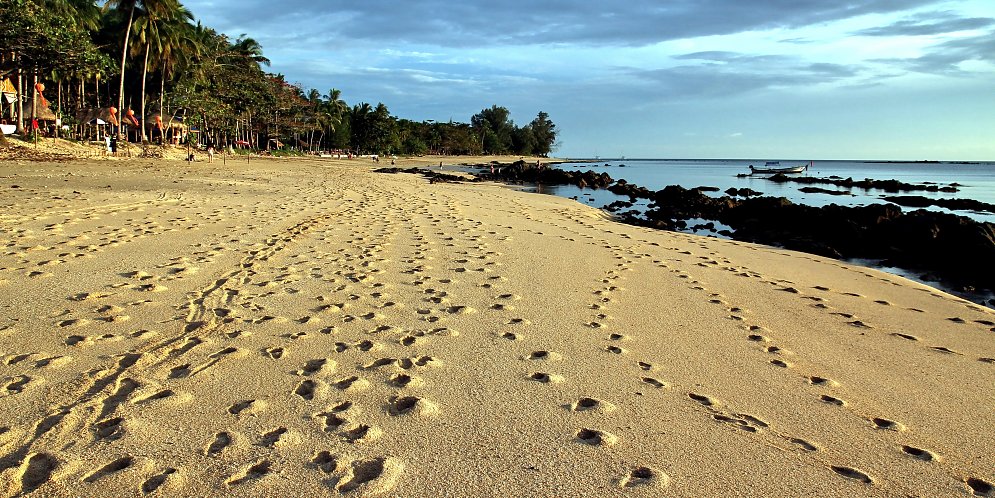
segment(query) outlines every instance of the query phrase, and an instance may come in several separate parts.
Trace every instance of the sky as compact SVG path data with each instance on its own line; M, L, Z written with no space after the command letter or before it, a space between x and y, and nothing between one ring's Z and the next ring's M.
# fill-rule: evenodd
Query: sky
M234 38L246 34L259 42L272 65L267 69L306 89L340 89L347 104L383 102L395 116L416 121L469 121L471 116L492 105L507 107L517 125L527 125L539 111L547 112L559 131L557 157L942 160L995 161L995 0L628 0L624 2L596 2L588 0L462 0L352 0L184 0L185 4L201 22Z

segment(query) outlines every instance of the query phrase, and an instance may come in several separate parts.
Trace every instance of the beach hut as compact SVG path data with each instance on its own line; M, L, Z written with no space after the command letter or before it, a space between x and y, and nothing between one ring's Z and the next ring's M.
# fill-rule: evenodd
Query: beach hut
M3 78L0 82L0 131L4 134L13 134L16 130L16 122L15 105L17 101L17 92L13 84L9 78Z
M34 102L29 100L25 106L25 114L28 115L30 109L34 109L35 117L39 122L48 122L53 123L59 119L49 106L45 105L42 105L42 102Z
M107 134L109 129L108 125L118 125L116 114L111 113L109 108L99 108L95 109L88 109L80 111L76 116L79 126L83 127L79 136L91 138L96 141L100 141L103 135Z
M163 139L163 143L171 143L176 145L187 132L187 127L184 123L183 117L177 116L171 116L167 118L161 117L159 113L154 113L148 115L144 121L147 133L150 139L157 136L160 132Z

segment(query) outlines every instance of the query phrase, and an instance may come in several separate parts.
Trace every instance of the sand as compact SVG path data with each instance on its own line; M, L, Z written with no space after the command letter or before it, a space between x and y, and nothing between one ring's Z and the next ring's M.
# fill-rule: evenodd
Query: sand
M763 246L615 224L602 212L567 199L521 192L496 184L431 184L418 175L372 173L370 161L294 160L215 164L144 160L0 163L0 495L69 496L812 496L992 496L995 464L995 312L900 277L825 258Z

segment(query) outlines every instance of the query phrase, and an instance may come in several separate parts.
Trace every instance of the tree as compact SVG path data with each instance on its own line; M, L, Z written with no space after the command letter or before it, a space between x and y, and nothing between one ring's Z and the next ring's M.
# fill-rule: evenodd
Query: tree
M513 135L513 149L516 155L531 155L536 154L537 144L536 137L531 126L527 126L522 128L515 128Z
M17 71L19 76L26 73L39 74L51 74L57 70L65 74L82 73L97 70L102 67L106 60L93 43L87 31L69 15L60 15L31 1L23 0L4 0L0 5L0 38L3 44L0 48L0 74ZM19 131L23 131L24 112L22 108L18 112L19 118L17 124ZM23 83L23 78L18 77L18 92L23 94L27 85Z
M114 8L120 11L128 11L128 19L126 24L124 41L123 43L120 70L119 104L118 109L124 109L124 97L125 67L129 45L129 40L134 19L135 10L144 3L140 0L107 0L105 8ZM118 128L118 138L120 139L122 135L120 125Z
M511 152L513 145L513 139L514 123L509 119L510 111L506 108L493 105L488 109L484 109L479 113L471 117L471 126L479 133L484 152L492 154L505 154Z
M557 131L554 124L549 118L547 113L540 111L537 116L530 124L531 133L534 137L534 148L533 153L540 156L547 157L552 150L556 145Z
M180 68L191 66L191 62L200 54L200 48L193 35L193 27L190 22L192 15L188 10L186 13L178 12L178 15L168 17L159 28L159 34L160 50L155 54L157 67L160 74L159 112L160 118L164 113L166 81L178 73Z
M143 50L144 56L141 85L140 113L142 119L141 136L142 142L146 141L145 126L144 120L146 116L146 86L150 55L153 51L158 54L162 53L170 32L171 24L184 24L193 19L192 14L176 0L145 0L144 6L134 23L135 35L132 50L133 55Z

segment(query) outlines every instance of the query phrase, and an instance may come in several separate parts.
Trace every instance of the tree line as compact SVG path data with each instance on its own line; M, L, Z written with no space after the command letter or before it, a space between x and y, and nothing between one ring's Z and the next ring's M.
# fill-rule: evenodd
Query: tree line
M162 138L162 127L153 126L156 115L168 125L174 116L199 133L190 135L199 141L219 145L236 144L258 149L289 149L308 152L338 150L364 154L491 154L548 155L556 146L557 129L546 113L541 111L524 127L514 124L506 107L492 106L471 117L470 123L407 120L393 116L384 104L346 104L337 88L323 92L287 82L285 75L266 72L270 64L258 42L245 34L233 39L195 20L193 14L177 0L3 0L0 4L0 80L9 78L21 96L13 106L5 106L0 117L9 120L15 113L18 132L23 134L33 114L25 94L33 96L40 89L64 124L75 125L82 110L115 107L117 117L133 119L143 125L134 127L134 140L153 141Z

